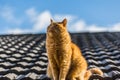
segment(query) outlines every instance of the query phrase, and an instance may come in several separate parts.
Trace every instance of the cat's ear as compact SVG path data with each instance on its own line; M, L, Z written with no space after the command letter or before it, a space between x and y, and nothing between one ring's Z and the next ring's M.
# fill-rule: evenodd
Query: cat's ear
M54 20L50 19L51 24L54 22L52 21Z
M66 18L62 21L63 25L64 26L66 27L67 21L67 19Z

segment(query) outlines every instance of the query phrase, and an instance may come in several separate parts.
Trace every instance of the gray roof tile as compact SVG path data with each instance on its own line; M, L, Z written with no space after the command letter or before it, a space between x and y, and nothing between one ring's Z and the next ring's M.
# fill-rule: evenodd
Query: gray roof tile
M45 38L46 40L45 34L22 34L20 35L1 35L0 38L0 80L14 80L12 79L19 80L48 80L50 79L46 77L46 70L48 62L47 55L45 47ZM71 34L73 42L74 42L80 47L84 57L85 57L88 63L88 68L95 67L99 67L104 72L104 76L102 77L95 75L91 76L90 80L96 79L109 80L120 80L120 36L120 32L103 32L101 33L73 33Z

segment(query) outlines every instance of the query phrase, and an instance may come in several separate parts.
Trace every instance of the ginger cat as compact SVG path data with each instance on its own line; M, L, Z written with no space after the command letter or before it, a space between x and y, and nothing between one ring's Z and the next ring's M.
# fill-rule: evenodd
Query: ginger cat
M67 26L66 28L67 23L67 19L65 19L61 22L53 22L53 20L51 20L51 24L49 25L47 29L46 40L46 46L48 58L49 63L48 61L48 65L47 72L48 77L49 77L53 80L88 80L90 76L94 73L98 74L102 76L103 74L103 72L98 68L93 68L89 70L87 70L87 63L80 50L73 42L72 44L71 38L67 30Z

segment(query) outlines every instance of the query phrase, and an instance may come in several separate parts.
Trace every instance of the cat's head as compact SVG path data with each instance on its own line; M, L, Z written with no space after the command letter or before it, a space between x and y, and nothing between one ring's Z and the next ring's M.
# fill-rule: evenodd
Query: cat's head
M66 28L67 23L67 19L65 19L61 22L54 22L51 18L51 22L47 29L47 33L50 33L52 35L58 35L67 31L67 26Z

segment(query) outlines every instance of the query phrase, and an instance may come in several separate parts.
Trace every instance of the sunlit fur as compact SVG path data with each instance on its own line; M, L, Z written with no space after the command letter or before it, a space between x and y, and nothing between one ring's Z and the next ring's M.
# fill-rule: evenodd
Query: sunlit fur
M82 55L81 51L80 50L78 46L71 42L71 38L67 30L66 23L67 25L67 20L65 19L61 22L53 22L51 19L51 24L49 25L47 29L46 40L46 47L48 58L49 64L48 62L47 73L48 77L49 77L53 80L88 80L89 78L92 74L92 73L96 73L101 75L103 74L101 70L98 68L93 68L89 70L87 70L87 63L85 59Z

